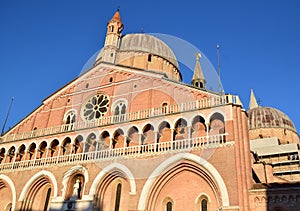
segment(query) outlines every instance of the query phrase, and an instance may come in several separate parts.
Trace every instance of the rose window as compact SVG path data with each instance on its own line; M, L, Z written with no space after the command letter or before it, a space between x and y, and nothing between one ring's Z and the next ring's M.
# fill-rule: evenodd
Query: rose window
M84 106L82 112L83 118L86 120L90 120L97 119L103 116L107 112L109 104L109 97L103 94L98 94L90 98Z

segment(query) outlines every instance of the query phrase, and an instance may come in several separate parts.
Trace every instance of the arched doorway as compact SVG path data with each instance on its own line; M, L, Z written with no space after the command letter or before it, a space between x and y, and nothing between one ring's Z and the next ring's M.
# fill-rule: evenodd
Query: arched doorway
M50 206L51 199L53 195L53 185L49 177L44 175L39 177L31 184L26 192L24 200L22 201L21 208L22 211L41 210L45 211L49 210Z

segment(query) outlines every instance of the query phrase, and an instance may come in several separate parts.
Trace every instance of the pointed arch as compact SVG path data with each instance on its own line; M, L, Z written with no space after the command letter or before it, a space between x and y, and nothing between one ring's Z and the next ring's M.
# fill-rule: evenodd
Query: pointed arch
M117 163L113 163L103 169L96 177L93 182L91 186L89 195L95 195L98 186L106 174L113 171L114 170L118 170L122 172L126 177L129 181L130 185L130 194L136 194L136 183L133 175L131 171L125 166L121 164Z
M223 206L229 206L229 198L227 188L224 181L218 171L206 160L200 157L193 154L185 153L180 153L176 155L172 157L171 157L160 164L151 174L148 178L141 192L138 204L138 210L145 210L147 201L148 200L149 192L153 185L156 180L157 176L159 175L172 165L176 163L181 160L185 160L183 159L189 160L199 165L205 169L215 181L219 189L221 195L222 203Z
M48 177L51 181L53 186L53 196L56 197L57 197L58 191L57 181L55 177L51 172L44 170L42 170L31 177L25 185L21 192L19 199L19 201L24 201L26 195L32 185L38 179L44 176Z
M16 200L16 190L15 186L13 182L8 176L1 174L0 175L0 184L2 179L4 182L5 180L6 185L7 183L9 187L12 192L12 210L15 210ZM0 185L1 188L1 184Z

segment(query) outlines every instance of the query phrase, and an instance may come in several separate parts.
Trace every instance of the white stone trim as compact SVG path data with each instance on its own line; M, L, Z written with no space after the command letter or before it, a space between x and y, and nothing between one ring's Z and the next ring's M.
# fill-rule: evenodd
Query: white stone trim
M200 198L203 196L207 198L209 203L210 201L211 203L211 200L209 196L205 193L204 194L203 192L199 194L195 200L195 204L197 204L198 203Z
M7 176L6 175L0 174L0 179L4 180L9 185L12 192L12 210L15 210L16 200L16 191L15 186L12 180Z
M111 171L115 169L118 169L122 171L127 177L129 179L130 187L131 192L129 194L135 195L136 193L136 185L134 177L131 171L125 166L121 164L117 163L113 163L106 167L97 175L92 184L90 190L89 195L94 195L96 194L96 190L99 184L105 175Z
M221 206L229 206L229 198L227 189L223 179L222 178L218 171L206 160L200 157L193 154L185 153L180 153L176 155L171 157L160 164L152 173L148 178L142 190L139 201L138 206L138 210L145 210L149 192L155 181L158 175L159 175L169 167L175 163L179 161L184 159L192 161L200 165L207 170L214 179L216 182L220 191L222 199L223 205Z

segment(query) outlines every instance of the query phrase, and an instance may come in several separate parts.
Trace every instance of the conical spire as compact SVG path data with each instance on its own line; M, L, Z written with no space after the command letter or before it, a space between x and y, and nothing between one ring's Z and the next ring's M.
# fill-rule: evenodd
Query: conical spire
M120 14L119 9L118 9L113 16L109 22L109 23L114 22L116 22L118 27L119 28L123 28L123 26Z
M200 62L200 58L202 57L200 53L198 51L196 54L196 64L194 70L194 74L192 80L192 85L199 88L205 88L206 84L206 82L202 69Z
M256 98L252 89L251 88L250 98L248 110L250 110L254 108L259 107L258 103L257 102Z

